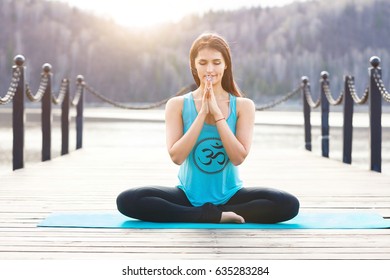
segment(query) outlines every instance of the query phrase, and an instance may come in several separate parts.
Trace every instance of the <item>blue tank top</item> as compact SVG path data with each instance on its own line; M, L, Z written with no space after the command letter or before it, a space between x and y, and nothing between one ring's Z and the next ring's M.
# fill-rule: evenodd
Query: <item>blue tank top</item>
M216 125L211 125L205 123L195 145L187 158L180 167L178 175L179 182L178 187L183 190L193 206L200 206L208 202L217 205L225 204L243 185L238 173L238 168L231 163L223 146ZM184 100L182 112L184 134L185 134L194 121L198 114L193 97L192 92L184 95ZM231 130L235 135L237 118L236 111L236 97L230 94L229 116L226 120Z

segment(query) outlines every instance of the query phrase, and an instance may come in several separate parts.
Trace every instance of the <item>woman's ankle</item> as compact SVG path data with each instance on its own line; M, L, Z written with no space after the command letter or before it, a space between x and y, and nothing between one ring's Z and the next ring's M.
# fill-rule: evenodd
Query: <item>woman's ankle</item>
M245 223L245 219L241 216L233 212L222 212L220 223Z

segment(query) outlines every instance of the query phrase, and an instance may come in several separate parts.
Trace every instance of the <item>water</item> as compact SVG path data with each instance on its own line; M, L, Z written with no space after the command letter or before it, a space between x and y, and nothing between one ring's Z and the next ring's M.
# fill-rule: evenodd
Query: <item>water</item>
M25 167L40 161L41 159L41 155L42 137L39 111L29 109L31 110L26 110L25 135L25 147L24 151L25 161ZM12 132L12 117L9 110L0 110L0 173L12 171L12 143L13 139ZM61 142L61 130L59 116L59 112L55 111L54 113L52 129L52 158L60 156ZM70 126L70 144L71 150L74 150L75 144L75 125L73 120Z
M275 149L304 149L304 131L302 127L286 126L258 126L256 129L254 140L255 145L263 146L263 148ZM355 128L353 132L352 157L352 165L367 170L369 169L369 161L370 157L369 150L369 132L367 128ZM342 162L342 128L331 128L329 143L329 159L336 160ZM382 132L383 141L382 142L382 173L390 174L390 128L385 128ZM321 131L319 127L314 127L312 130L312 152L321 157Z
M163 119L165 113L161 110L135 111L127 111L118 109L92 108L87 108L85 112L84 147L103 147L115 145L127 145L130 136L134 140L134 133L139 133L146 130L149 139L140 137L141 145L159 145L164 148L165 139ZM277 112L257 112L253 144L261 148L277 150L292 149L304 149L304 132L302 124L302 112ZM42 139L40 127L39 110L30 110L27 114L25 133L25 167L40 161L41 157L41 143ZM369 132L366 126L367 118L361 115L357 115L354 122L353 141L352 165L365 170L369 170ZM0 173L12 171L12 133L10 113L3 110L0 114ZM340 125L340 116L334 113L335 117L330 118L330 135L329 158L338 161L342 161L342 131ZM390 127L388 123L390 114L383 118L384 127L382 131L382 173L390 174ZM59 117L59 112L54 112L52 135L52 158L60 156L61 136ZM321 131L318 125L320 120L319 115L313 114L312 119L312 152L321 156ZM76 140L74 120L72 120L70 135L70 152L74 151ZM145 119L150 120L145 123Z

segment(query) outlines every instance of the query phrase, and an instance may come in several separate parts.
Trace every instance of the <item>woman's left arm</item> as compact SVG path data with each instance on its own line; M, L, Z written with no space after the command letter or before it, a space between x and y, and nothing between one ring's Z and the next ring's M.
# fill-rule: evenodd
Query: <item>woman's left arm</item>
M222 142L230 161L236 166L241 164L245 159L249 153L252 142L253 133L255 116L255 106L252 100L245 98L237 98L236 108L237 112L236 135L233 134L226 121L219 121L216 123L218 131L220 135Z

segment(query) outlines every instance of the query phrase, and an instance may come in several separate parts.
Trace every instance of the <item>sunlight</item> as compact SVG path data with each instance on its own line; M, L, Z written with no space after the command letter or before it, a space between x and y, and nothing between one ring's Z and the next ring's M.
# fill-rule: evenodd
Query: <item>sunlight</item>
M292 2L304 0L216 0L188 0L184 1L170 0L144 0L140 1L130 0L101 0L97 1L87 0L50 0L53 1L60 1L109 19L113 20L119 24L132 27L146 27L167 22L176 22L188 14L200 14L212 10L230 10L237 9L241 7L263 6L281 6Z
M86 6L85 9L94 12L99 15L112 19L121 25L130 26L142 27L154 25L164 22L174 22L180 19L183 15L188 13L185 9L186 7L185 2L169 1L147 0L137 1L110 0L112 1L97 1L93 3L93 8ZM83 1L77 0L77 6L81 7L81 2Z

